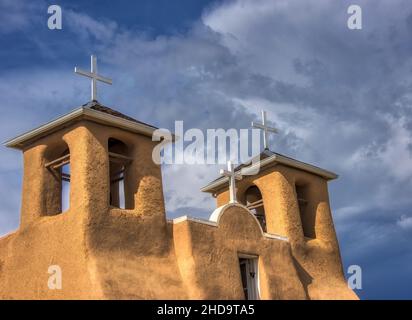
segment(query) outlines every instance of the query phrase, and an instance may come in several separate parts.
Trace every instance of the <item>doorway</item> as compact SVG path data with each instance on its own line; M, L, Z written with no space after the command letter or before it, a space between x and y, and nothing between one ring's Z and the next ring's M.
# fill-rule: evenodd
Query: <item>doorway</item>
M259 286L258 263L258 257L254 256L247 256L241 255L243 256L239 256L239 264L242 284L245 300L259 300L260 296L259 295Z

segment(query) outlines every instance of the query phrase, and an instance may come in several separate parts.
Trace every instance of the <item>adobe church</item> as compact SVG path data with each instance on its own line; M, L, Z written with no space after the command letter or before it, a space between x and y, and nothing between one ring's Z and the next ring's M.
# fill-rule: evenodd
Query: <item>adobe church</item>
M15 232L0 238L0 299L304 299L358 299L346 283L328 197L328 181L338 178L334 173L265 149L255 162L261 167L257 174L240 176L249 166L230 167L201 190L215 197L218 206L207 221L186 216L171 220L166 218L161 171L161 167L152 161L152 151L158 142L152 141L152 134L157 128L126 116L97 102L96 97L96 81L112 82L98 75L92 58L92 72L75 71L92 78L92 101L68 114L8 141L5 146L23 151L24 169L20 227ZM61 268L61 288L50 288L48 269L52 264ZM70 188L69 209L63 210L64 192Z

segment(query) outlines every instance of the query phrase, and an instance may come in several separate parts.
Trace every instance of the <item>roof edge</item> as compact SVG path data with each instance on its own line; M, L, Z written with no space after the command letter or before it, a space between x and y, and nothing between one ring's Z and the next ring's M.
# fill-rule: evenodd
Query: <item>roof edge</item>
M329 181L330 180L338 179L338 175L332 172L298 160L283 156L279 154L275 154L271 156L262 160L257 163L245 168L240 169L245 175L249 172L253 172L259 166L262 168L272 163L276 163L281 164L305 171L322 177ZM205 186L200 189L203 192L207 192L212 193L229 181L227 177L221 177Z
M21 149L23 148L24 143L41 135L45 134L62 125L75 119L83 117L87 120L99 122L117 127L134 132L140 133L147 136L152 136L153 132L159 128L157 128L140 122L136 122L122 118L86 107L82 106L70 112L34 129L20 135L4 142L3 145L10 148Z
M80 107L75 109L67 114L59 117L33 129L17 136L2 143L6 147L19 149L21 148L21 144L31 139L32 139L38 135L42 134L67 122L75 119L83 114L85 107Z

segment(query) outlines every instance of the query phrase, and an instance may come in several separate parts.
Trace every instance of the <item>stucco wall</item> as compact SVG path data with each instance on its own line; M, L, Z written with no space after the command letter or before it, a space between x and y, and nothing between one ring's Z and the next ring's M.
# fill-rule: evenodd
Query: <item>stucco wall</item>
M239 264L239 258L242 254L258 256L258 262L260 290L261 299L306 299L307 297L294 266L289 243L286 241L267 237L263 234L259 224L248 210L235 205L224 209L216 226L187 220L174 225L174 237L176 254L179 266L186 287L192 299L244 299L241 283Z

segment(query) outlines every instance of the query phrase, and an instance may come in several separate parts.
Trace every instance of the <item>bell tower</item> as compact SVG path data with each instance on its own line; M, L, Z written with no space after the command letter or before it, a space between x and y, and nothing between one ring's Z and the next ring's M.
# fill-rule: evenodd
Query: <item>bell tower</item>
M331 172L273 152L266 149L250 162L260 165L259 174L247 175L249 165L243 164L234 169L236 173L242 173L242 179L237 182L236 194L238 202L248 207L256 216L259 221L264 232L288 237L291 242L301 243L313 239L335 242L335 235L329 203L327 181L337 179L337 175ZM221 177L203 188L202 191L211 193L217 198L217 206L219 207L229 202L229 192L225 177Z
M157 128L124 115L100 104L95 100L72 112L7 142L6 146L22 150L24 159L24 170L21 215L21 228L25 228L39 219L59 215L83 214L92 220L99 220L108 210L122 210L134 215L156 217L157 222L164 226L166 220L165 216L160 167L152 161L152 150L155 145L151 138L152 134ZM68 210L63 212L64 206Z

